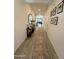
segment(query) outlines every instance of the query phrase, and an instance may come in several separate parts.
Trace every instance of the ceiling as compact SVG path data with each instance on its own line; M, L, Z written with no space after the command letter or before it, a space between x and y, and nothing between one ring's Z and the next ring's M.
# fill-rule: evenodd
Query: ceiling
M30 4L32 9L35 13L37 15L38 14L42 14L42 16L47 9L49 5L47 4L39 3L35 3L37 4Z
M45 11L46 11L48 7L52 2L54 0L26 0L26 4L27 2L31 7L33 11L34 11L36 15L40 13L41 14L43 15Z
M26 2L31 3L51 3L53 1L51 0L26 0Z

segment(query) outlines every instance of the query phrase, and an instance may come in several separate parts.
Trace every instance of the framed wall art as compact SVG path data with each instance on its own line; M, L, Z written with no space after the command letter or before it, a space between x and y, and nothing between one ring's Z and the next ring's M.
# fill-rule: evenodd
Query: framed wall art
M51 11L50 16L52 16L56 15L56 13L57 7L56 7Z
M58 16L51 18L51 24L58 25Z
M62 12L63 12L64 0L58 4L57 9L57 14L58 14Z

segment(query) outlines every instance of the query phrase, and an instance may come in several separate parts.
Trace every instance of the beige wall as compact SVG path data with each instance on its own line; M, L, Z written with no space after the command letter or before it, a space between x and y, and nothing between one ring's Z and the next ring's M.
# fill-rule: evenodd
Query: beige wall
M14 6L15 4L14 9L14 13L15 11L14 16L15 16L14 19L14 51L18 50L17 49L25 39L26 37L26 30L28 19L28 15L29 13L33 14L33 20L34 18L34 14L31 10L30 6L28 4L24 4L21 0L15 0L15 2Z
M64 59L64 13L63 12L59 14L58 14L54 16L58 16L58 25L56 26L52 24L50 24L50 12L54 7L58 5L58 3L62 1L63 0L54 0L53 2L49 7L45 14L45 26L44 27L47 32L48 36L56 51L56 52L59 57L59 59Z

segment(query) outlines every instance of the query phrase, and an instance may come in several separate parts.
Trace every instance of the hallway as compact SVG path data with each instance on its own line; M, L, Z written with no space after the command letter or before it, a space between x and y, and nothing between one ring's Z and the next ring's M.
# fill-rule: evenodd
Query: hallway
M14 7L15 11L14 12L15 16L14 14L14 47L15 59L64 59L64 0L15 0L14 3L15 1ZM28 38L29 37L31 38Z
M58 59L58 58L53 46L52 45L49 39L48 38L46 33L42 27L41 27L39 28L35 31L35 33L30 37L32 38L27 38L17 50L15 53L15 59Z

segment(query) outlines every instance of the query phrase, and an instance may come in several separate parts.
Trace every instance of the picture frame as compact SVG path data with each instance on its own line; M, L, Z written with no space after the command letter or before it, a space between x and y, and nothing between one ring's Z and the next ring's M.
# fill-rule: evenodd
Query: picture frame
M57 14L58 14L62 12L63 12L64 0L58 4L57 9Z
M58 16L51 18L51 24L56 25L58 25Z
M55 7L51 12L50 16L51 15L52 16L56 15L56 13L57 7Z

